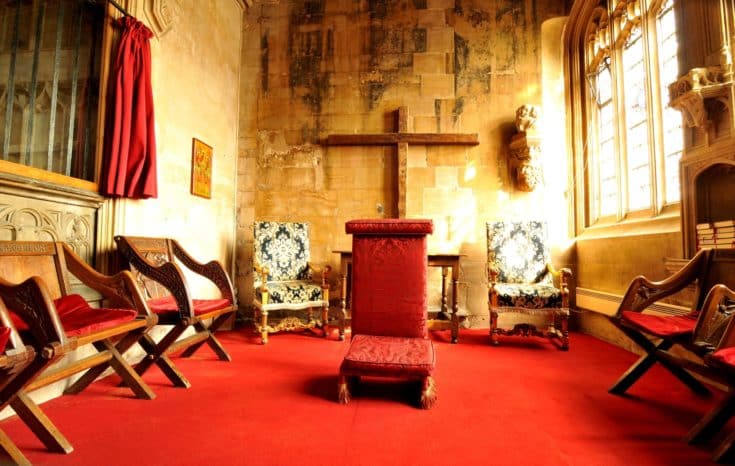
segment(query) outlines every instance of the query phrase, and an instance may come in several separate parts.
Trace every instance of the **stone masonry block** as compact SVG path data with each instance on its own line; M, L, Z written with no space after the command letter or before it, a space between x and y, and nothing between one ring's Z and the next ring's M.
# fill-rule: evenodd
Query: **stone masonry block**
M439 132L438 118L431 116L415 116L413 120L414 122L414 132L419 133L435 133Z
M448 74L426 74L421 76L421 97L448 98L455 98L454 87L454 75Z
M407 168L420 168L427 167L427 153L426 146L419 145L415 146L413 145L409 145L407 155Z
M442 52L432 52L430 53L415 53L413 56L413 70L414 74L427 74L446 73L446 53Z
M463 146L432 146L427 149L427 157L428 165L438 167L447 166L451 166L455 167L464 165L467 158L467 152L468 148Z
M456 0L427 0L426 5L428 9L443 9L445 10L454 8Z
M457 167L436 167L435 172L435 186L443 188L451 188L453 189L458 187L459 179L459 171Z
M427 52L442 53L447 53L454 52L454 36L455 32L453 28L447 27L437 27L427 29Z
M446 26L446 14L445 10L441 9L427 9L423 10L418 10L418 26L427 28L438 27Z

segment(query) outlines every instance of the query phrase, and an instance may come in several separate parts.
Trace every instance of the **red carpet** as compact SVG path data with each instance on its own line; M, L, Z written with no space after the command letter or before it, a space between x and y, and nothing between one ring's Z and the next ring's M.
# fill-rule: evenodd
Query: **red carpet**
M462 330L459 345L448 344L448 332L436 332L438 406L426 412L412 406L416 388L398 382L365 380L348 407L336 403L337 369L348 344L300 334L274 334L265 347L251 331L222 332L221 340L234 359L231 363L216 361L209 349L203 348L196 359L174 359L192 383L191 389L172 388L154 368L145 377L157 394L155 401L134 400L127 389L115 387L116 376L97 382L80 395L66 395L43 404L42 408L75 447L69 455L50 453L16 417L4 421L0 425L35 465L340 465L583 465L710 465L711 446L688 446L681 438L718 399L700 399L658 366L631 388L629 397L610 396L606 390L635 359L635 355L585 335L572 334L570 352L560 352L544 341L505 339L498 348L489 346L486 330Z

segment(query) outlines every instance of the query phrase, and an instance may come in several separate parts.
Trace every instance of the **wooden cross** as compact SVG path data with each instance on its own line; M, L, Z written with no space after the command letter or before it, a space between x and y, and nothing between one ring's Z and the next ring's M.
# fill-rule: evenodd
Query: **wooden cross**
M408 133L408 107L402 106L397 109L397 132L365 134L329 134L326 141L326 146L396 146L398 157L398 209L400 218L404 218L406 214L406 181L408 148L409 144L420 145L460 145L471 146L479 144L477 133Z

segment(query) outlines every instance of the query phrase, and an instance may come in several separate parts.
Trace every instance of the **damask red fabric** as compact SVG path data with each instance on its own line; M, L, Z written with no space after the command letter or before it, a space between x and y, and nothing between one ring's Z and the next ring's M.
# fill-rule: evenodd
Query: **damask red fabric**
M681 316L667 316L647 314L631 311L623 311L621 315L623 319L649 334L660 337L669 337L693 333L697 320L697 313L693 313Z
M147 301L147 304L151 312L158 314L178 313L178 306L173 296L169 295L164 297L152 299ZM193 299L192 304L194 308L194 314L199 315L227 307L231 305L230 301L226 299Z
M421 219L359 219L347 222L345 226L347 234L364 235L376 234L383 235L424 235L433 233L433 224L431 220Z
M0 327L0 352L4 352L6 346L10 336L11 330L9 327Z
M344 359L340 369L341 373L354 373L364 375L370 375L396 377L413 376L429 376L435 365L435 355L433 345L429 339L363 335L355 335L352 339L348 352Z
M409 337L422 337L426 335L427 301L427 258L426 241L424 236L395 236L379 237L357 235L353 237L352 325L352 334L364 334Z
M153 34L144 24L129 15L117 20L123 29L113 72L114 83L112 85L113 99L110 112L101 180L101 189L103 194L111 197L144 198L157 197L156 145L153 100L151 84L151 61L149 40Z

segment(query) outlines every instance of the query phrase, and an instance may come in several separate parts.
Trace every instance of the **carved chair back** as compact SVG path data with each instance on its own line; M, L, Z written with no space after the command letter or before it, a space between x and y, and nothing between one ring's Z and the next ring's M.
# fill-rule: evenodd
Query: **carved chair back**
M174 261L174 255L171 248L170 240L167 238L147 237L125 236L125 240L128 245L137 252L139 256L143 258L155 267L159 267L165 263ZM146 299L151 299L165 297L171 294L169 290L158 281L144 274L136 267L134 263L129 262L129 268L133 275L137 285Z
M309 264L310 259L309 240L309 225L305 223L279 222L266 222L255 222L254 233L254 262L262 267L268 267L268 281L278 281L307 280L311 278Z
M487 255L489 264L498 272L498 282L502 283L525 284L538 284L551 285L553 278L546 265L550 262L550 254L547 242L547 228L545 222L537 221L499 221L487 223Z

